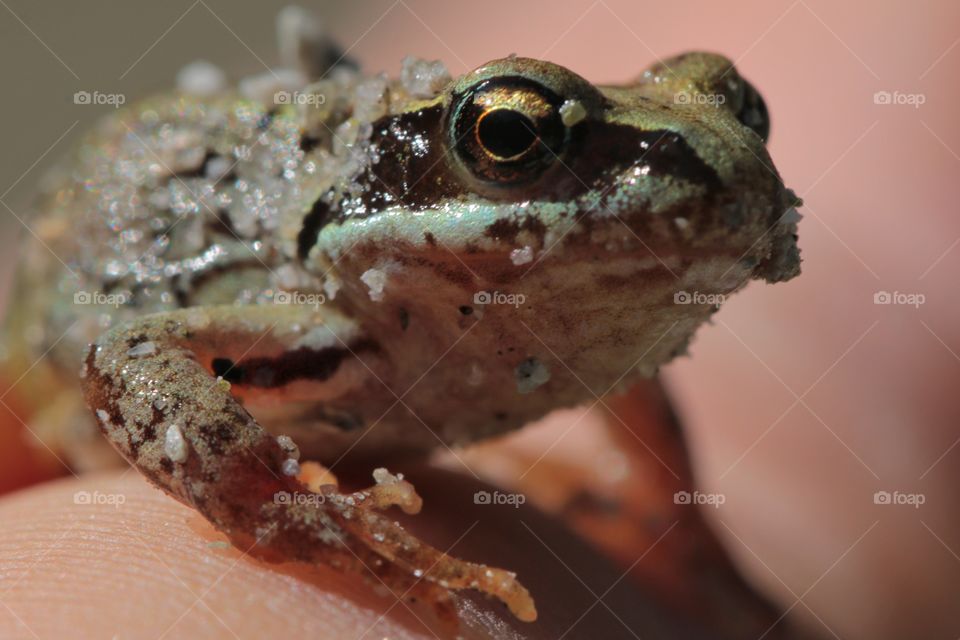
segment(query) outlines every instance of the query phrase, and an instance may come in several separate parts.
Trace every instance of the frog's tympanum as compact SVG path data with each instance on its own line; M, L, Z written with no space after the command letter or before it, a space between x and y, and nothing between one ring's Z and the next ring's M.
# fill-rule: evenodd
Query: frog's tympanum
M49 176L35 240L23 257L11 328L30 363L49 350L43 366L51 370L46 402L69 428L54 438L74 465L98 464L75 411L62 409L81 392L105 438L151 482L198 511L245 550L254 544L267 555L377 574L384 583L443 606L458 589L476 589L500 599L522 621L536 618L533 600L514 573L449 557L419 540L383 512L393 505L414 514L422 502L408 481L377 466L394 457L461 445L517 429L554 409L590 400L595 390L624 387L685 351L693 332L717 310L716 302L752 280L785 281L799 272L794 195L783 186L764 145L769 123L763 100L723 56L693 52L661 61L623 85L596 85L554 63L510 55L451 80L440 63L406 59L399 79L363 75L329 43L287 16L284 68L228 86L216 70L202 65L184 70L178 90L115 111L85 138L72 158ZM369 462L375 486L351 493L304 481L300 458L335 466L347 458Z

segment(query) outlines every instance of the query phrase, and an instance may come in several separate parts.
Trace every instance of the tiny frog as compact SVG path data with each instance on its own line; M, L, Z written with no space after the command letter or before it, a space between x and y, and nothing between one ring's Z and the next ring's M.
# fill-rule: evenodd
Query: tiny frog
M382 511L393 506L415 514L422 502L408 481L377 467L371 488L343 493L335 484L309 483L301 462L368 464L465 444L515 430L559 407L575 405L648 376L681 352L723 298L752 280L785 281L799 273L794 194L784 187L765 148L769 120L762 98L722 55L690 53L660 61L624 85L595 85L558 64L510 55L452 79L440 62L406 59L399 78L363 74L304 16L284 13L281 22L283 68L230 84L210 65L194 65L182 72L178 89L120 109L102 121L48 178L32 240L23 255L10 333L25 367L46 353L37 429L77 467L100 466L107 459L81 434L94 422L117 451L155 485L194 508L244 550L253 545L268 556L375 573L385 584L448 609L458 589L476 589L500 599L520 620L535 620L534 600L512 572L451 558L419 540ZM94 419L75 417L80 387Z

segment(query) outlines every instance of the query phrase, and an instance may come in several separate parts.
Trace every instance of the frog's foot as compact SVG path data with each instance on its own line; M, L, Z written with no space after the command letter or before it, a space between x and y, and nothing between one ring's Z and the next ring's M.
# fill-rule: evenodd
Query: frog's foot
M380 510L393 506L398 506L407 514L418 514L422 507L422 500L412 485L404 479L402 475L394 475L382 467L374 471L373 476L377 484L367 489L356 492L348 497Z
M333 486L321 487L321 495L337 514L339 524L348 536L376 554L378 562L385 559L402 571L403 577L389 587L403 587L411 574L416 580L406 588L412 591L423 578L444 590L475 589L496 597L505 603L514 615L525 621L536 620L536 611L530 595L511 572L457 559L422 542L391 519L378 512L391 506L398 506L408 514L418 513L423 503L412 485L400 476L395 476L382 468L374 471L375 486L348 494L339 494Z
M109 441L153 483L203 514L215 527L229 535L240 548L277 561L301 560L373 576L401 597L416 597L434 604L440 616L449 620L453 615L451 590L475 589L501 599L520 620L535 620L536 612L530 595L511 572L457 560L417 539L380 511L395 505L410 514L418 512L423 502L409 483L381 468L374 472L375 486L353 493L340 493L334 485L322 485L316 493L298 479L297 451L288 438L275 437L262 428L234 397L244 390L211 375L212 362L228 360L247 372L293 375L282 369L287 354L296 349L303 370L302 334L321 327L331 334L330 344L343 344L344 352L355 353L349 344L358 339L356 327L343 317L296 309L248 307L183 310L145 317L108 333L89 350L83 377L86 397ZM361 366L346 353L320 386L329 393L358 393ZM339 347L320 346L320 352Z

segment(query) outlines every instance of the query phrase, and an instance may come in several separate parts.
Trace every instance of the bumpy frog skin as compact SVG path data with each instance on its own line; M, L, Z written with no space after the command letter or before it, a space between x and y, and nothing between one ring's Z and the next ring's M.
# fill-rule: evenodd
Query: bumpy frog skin
M467 443L516 429L558 407L573 405L656 372L659 366L683 351L695 330L717 309L713 302L755 278L784 281L799 273L794 195L783 187L764 146L768 119L760 97L723 56L694 52L662 61L626 85L595 86L560 65L515 56L495 61L452 81L438 64L406 61L402 80L363 76L324 45L289 47L305 56L300 67L227 87L169 93L116 112L87 137L74 157L51 177L37 230L39 240L24 256L12 330L28 348L27 363L49 350L50 376L68 391L81 361L84 396L107 440L154 484L194 508L246 550L254 542L267 555L377 573L386 584L442 605L455 589L477 589L501 599L522 621L536 618L533 600L511 572L456 560L420 542L380 511L394 504L414 514L421 504L410 483L379 469L369 490L344 495L333 485L307 487L299 478L298 456L332 465L346 458L372 462ZM78 425L60 440L75 462Z

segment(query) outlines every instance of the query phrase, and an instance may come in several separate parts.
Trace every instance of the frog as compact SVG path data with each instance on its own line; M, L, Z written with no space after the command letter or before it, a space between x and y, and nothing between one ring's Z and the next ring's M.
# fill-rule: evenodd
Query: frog
M16 351L7 360L30 368L45 407L35 425L45 443L78 469L112 464L116 452L153 484L198 512L238 547L277 560L321 564L364 575L450 615L457 591L475 590L500 601L522 622L537 619L534 599L513 571L454 558L417 538L388 515L391 507L416 515L423 503L413 484L380 464L509 434L549 413L655 376L660 367L681 354L724 299L753 280L780 283L799 274L797 197L784 185L768 154L769 114L759 93L722 54L690 52L658 61L625 84L594 84L559 64L509 54L453 79L441 62L406 58L399 77L365 74L308 15L285 13L280 20L282 67L230 83L208 66L193 67L177 89L124 106L101 121L45 179L31 238L23 250L7 341ZM315 462L330 471L347 464L371 466L374 484L350 492L307 472Z

